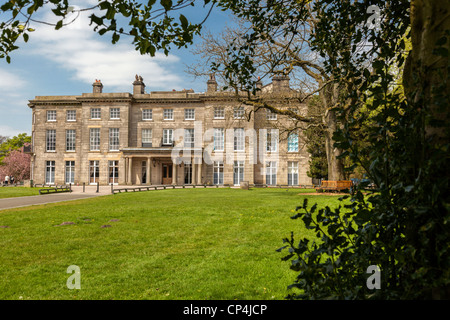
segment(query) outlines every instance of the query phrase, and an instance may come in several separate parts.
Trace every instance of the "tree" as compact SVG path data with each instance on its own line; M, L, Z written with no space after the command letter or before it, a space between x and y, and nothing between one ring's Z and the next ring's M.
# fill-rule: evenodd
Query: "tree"
M2 164L4 159L10 152L14 150L18 150L28 143L31 143L31 136L28 136L25 132L11 138L5 138L3 142L0 145L0 164Z
M30 154L23 153L23 146L18 150L13 150L4 157L2 165L0 167L0 178L2 182L6 176L14 177L15 182L23 181L30 178L30 168L31 158ZM28 143L24 144L28 146Z

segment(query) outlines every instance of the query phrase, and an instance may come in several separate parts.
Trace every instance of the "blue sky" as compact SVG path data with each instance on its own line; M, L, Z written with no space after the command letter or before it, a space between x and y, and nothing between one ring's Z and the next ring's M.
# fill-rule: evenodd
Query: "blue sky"
M103 92L131 92L135 74L141 75L146 85L146 91L194 89L197 93L205 91L207 79L195 79L185 72L185 64L193 63L194 58L189 48L179 50L173 49L168 56L158 52L155 57L143 56L135 51L130 39L124 37L115 45L111 45L110 35L98 36L88 24L88 13L83 13L75 23L56 31L52 27L40 24L32 24L36 31L31 33L28 43L19 43L20 48L12 53L10 65L4 59L0 59L0 135L13 136L23 132L31 134L31 109L27 106L28 102L36 96L57 95L80 95L84 92L92 92L92 83L98 78L103 82ZM223 28L230 20L229 15L215 8L203 27L214 32ZM197 7L183 12L193 23L202 21L206 11ZM81 0L72 2L82 7L91 5L96 0ZM56 21L46 12L42 12L38 17L48 21Z

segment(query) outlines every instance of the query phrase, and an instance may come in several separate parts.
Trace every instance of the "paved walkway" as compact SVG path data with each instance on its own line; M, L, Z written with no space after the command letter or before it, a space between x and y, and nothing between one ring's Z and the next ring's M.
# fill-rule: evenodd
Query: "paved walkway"
M89 198L98 196L109 195L111 194L111 186L100 186L98 194L96 191L98 187L94 186L85 186L85 193L82 186L72 186L72 192L70 193L66 192L62 193L48 194L43 195L29 196L10 198L0 199L0 210L43 204L47 203L51 203Z

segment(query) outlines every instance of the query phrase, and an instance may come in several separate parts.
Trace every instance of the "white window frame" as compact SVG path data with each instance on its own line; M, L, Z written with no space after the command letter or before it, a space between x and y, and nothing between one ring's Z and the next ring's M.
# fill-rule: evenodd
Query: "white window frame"
M277 120L277 113L275 113L268 109L266 109L266 119L269 120Z
M101 108L91 108L90 111L90 119L94 119L96 120L101 119Z
M174 118L174 116L173 109L163 109L163 120L173 120Z
M245 112L245 108L241 106L242 107L234 107L233 115L234 119L244 119Z
M97 184L98 181L100 177L100 169L99 160L93 160L89 161L89 184ZM93 172L93 181L91 181L91 175Z
M214 161L213 168L213 181L214 185L223 185L224 183L224 165L223 161Z
M298 185L298 172L299 168L298 161L289 161L288 164L288 185L292 185L293 186Z
M68 184L74 184L75 172L75 161L73 160L68 160L70 161L65 161L65 183Z
M111 107L110 110L110 119L112 120L116 120L120 119L120 108L115 107Z
M278 130L276 129L268 129L266 135L266 151L269 152L277 152L278 144Z
M76 120L76 110L66 110L66 121L71 122L75 122Z
M142 120L153 120L152 115L153 117L153 109L142 109Z
M46 161L45 181L45 184L54 184L55 182L55 170L56 162L53 160L49 160L51 161Z
M108 163L108 183L111 184L116 185L118 184L119 174L119 161L117 160L109 160ZM112 182L111 180L112 177Z
M46 152L55 152L56 150L56 130L54 129L48 129L50 130L46 130Z
M289 134L287 141L287 152L298 152L299 148L299 137L298 133L293 132ZM296 141L291 141L291 139L296 139Z
M109 151L119 151L120 145L120 129L118 128L109 128Z
M76 130L74 129L67 129L66 132L66 151L72 152L76 150Z
M239 186L240 184L244 179L244 161L234 161L233 172L233 183L235 186Z
M245 151L245 133L244 128L234 128L234 151Z
M90 151L100 151L100 128L90 128Z
M195 147L194 146L195 140L195 135L194 128L186 128L184 131L184 147L191 148Z
M214 151L224 151L225 139L225 129L223 128L214 128Z
M152 147L152 129L148 128L143 128L141 132L141 143L142 147Z
M266 184L269 185L276 185L277 183L277 163L274 161L267 161L266 164Z
M56 110L47 110L47 122L56 122L57 118L56 120L57 113Z
M220 107L214 107L214 119L225 119L225 109L226 108L218 106Z
M163 145L172 145L173 143L173 129L163 129Z
M190 108L188 109L184 109L185 113L185 120L195 120L195 110L194 108Z

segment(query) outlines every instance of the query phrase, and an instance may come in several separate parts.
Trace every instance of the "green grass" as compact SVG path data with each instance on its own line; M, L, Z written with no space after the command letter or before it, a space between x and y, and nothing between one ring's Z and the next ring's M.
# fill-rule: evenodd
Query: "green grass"
M39 195L39 188L23 187L18 186L20 187L0 187L0 199L7 198L15 197L30 196Z
M282 239L294 231L296 235L312 236L311 232L303 228L301 220L290 220L296 206L302 203L305 196L299 195L300 190L268 189L241 190L224 188L220 189L194 189L166 190L112 195L76 201L0 211L0 226L9 226L0 230L1 263L0 268L0 299L227 299L283 299L288 292L286 288L297 276L289 268L289 262L280 261L283 254L275 251L283 245ZM69 265L78 265L81 271L81 290L69 290L65 284L70 275L66 271ZM308 196L311 204L317 202L321 205L337 206L337 196ZM69 221L75 224L56 226ZM103 224L111 227L102 228Z

